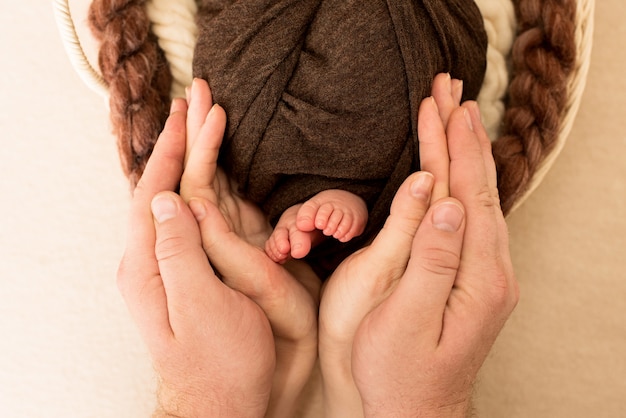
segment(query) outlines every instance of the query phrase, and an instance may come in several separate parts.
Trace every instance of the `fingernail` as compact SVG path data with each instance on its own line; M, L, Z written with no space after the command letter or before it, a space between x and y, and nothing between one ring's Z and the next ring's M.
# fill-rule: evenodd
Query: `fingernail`
M468 110L464 108L463 113L468 126L471 131L474 131L473 123L472 122L471 117Z
M200 79L198 78L194 78L192 82L190 93L190 101L193 101L196 97L198 94L199 89L198 88L198 84L200 81Z
M185 87L185 95L187 103L189 104L191 99L191 90L189 86Z
M433 185L434 181L434 177L431 173L427 172L421 172L417 177L412 183L410 187L411 194L414 196L424 200L429 200Z
M446 73L447 79L447 83L448 91L451 95L452 93L452 79L450 73Z
M205 120L207 121L211 119L215 112L216 106L220 106L217 104L213 104L213 105L209 111L207 115Z
M188 204L190 209L196 220L198 222L202 221L205 218L206 214L206 209L203 203L200 201L196 199L191 199Z
M438 106L434 97L432 96L430 96L430 100L432 105L437 112L438 112Z
M467 106L473 115L475 120L476 120L480 121L481 119L480 109L476 101L467 101Z
M454 203L447 202L439 205L434 210L432 221L435 228L442 231L451 232L457 232L463 221L464 213L461 207Z
M180 111L185 108L184 107L182 104L183 100L182 98L174 98L173 100L172 98L170 109L170 115L178 111Z
M165 195L156 196L152 201L151 206L152 212L157 222L161 223L173 218L177 215L178 211L178 207L176 202L169 196Z

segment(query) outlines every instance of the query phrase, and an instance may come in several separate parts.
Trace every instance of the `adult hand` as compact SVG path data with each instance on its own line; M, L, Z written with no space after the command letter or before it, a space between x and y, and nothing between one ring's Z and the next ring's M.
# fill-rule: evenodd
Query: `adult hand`
M177 188L183 169L186 109L185 101L174 101L172 111L134 194L131 206L128 243L118 273L118 286L151 354L160 381L158 397L160 407L157 416L216 417L263 416L268 405L275 364L275 350L272 330L264 312L251 299L223 284L217 277L202 248L199 228L192 213L179 196L172 192ZM248 263L250 270L257 267Z
M422 103L419 116L422 168L434 174L418 173L408 178L399 190L392 205L390 217L372 245L348 258L334 273L323 292L320 310L320 361L326 389L329 416L350 413L336 406L341 405L356 411L362 407L366 416L463 416L469 407L472 383L489 350L517 301L518 291L511 265L506 227L498 202L495 169L488 139L482 126L475 102L460 106L454 93L456 84L443 75L436 78L433 88L434 100L429 98Z
M180 185L180 194L187 203L194 197L207 200L221 211L220 218L226 222L228 228L244 240L258 247L263 246L272 229L264 213L254 204L240 195L234 183L217 164L217 158L226 123L226 114L219 105L213 105L212 96L207 81L195 78L187 94L188 113L186 123L186 143L185 166Z
M227 117L221 107L213 105L208 84L203 80L195 79L189 95L189 115L187 119L188 149L186 164L181 184L181 194L195 214L201 230L203 246L211 262L219 272L224 283L248 296L262 308L270 322L273 331L277 357L271 397L267 416L293 417L298 397L308 379L317 358L317 318L320 281L305 263L293 260L282 266L270 260L262 249L271 229L264 215L255 205L238 195L236 188L217 167L217 159Z

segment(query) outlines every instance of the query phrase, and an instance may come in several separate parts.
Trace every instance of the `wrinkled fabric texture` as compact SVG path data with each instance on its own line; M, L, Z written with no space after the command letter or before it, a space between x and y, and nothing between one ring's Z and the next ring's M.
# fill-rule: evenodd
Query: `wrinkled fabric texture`
M343 189L359 195L366 201L370 214L365 233L344 245L330 238L314 249L307 259L320 276L325 277L348 255L372 239L385 222L393 196L404 179L419 168L418 142L416 121L419 102L429 95L433 78L437 73L446 72L464 81L464 99L474 99L478 94L485 73L487 40L480 12L472 0L198 0L199 37L194 56L194 76L208 80L215 101L224 107L228 116L227 129L221 151L220 163L239 186L241 193L259 205L274 224L284 210L326 189Z

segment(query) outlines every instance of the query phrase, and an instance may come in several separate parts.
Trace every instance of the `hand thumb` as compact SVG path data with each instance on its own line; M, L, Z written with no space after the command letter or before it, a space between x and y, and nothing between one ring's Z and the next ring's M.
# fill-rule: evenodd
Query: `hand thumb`
M214 295L220 293L215 290L222 285L215 275L206 255L202 247L199 228L191 212L180 196L172 192L163 192L156 195L151 202L151 208L154 216L156 234L155 253L167 298L168 311L187 312L191 306L201 306L209 302Z
M403 269L409 258L414 237L428 209L434 182L434 177L429 172L419 172L413 174L406 179L400 187L393 200L390 210L390 214L385 224L368 250L368 256L380 260L379 265L392 266Z
M388 300L389 304L401 311L403 315L414 318L413 324L408 326L415 328L415 324L421 324L422 335L430 332L431 336L424 336L425 341L439 341L442 329L444 312L459 270L465 227L465 213L461 203L452 198L446 198L437 202L428 212L418 230L411 251L411 256L404 275L394 292Z

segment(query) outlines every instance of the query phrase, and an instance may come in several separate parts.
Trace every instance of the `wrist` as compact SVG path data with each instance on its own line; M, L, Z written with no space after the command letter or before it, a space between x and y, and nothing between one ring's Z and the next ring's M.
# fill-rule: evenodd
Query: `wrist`
M452 395L436 399L420 399L419 401L413 400L388 398L377 402L364 400L363 407L365 417L390 417L399 418L406 417L435 418L465 418L470 416L472 410L471 397L468 395Z
M271 395L265 416L279 418L289 418L295 416L302 393L311 376L315 358L310 361L307 356L303 359L291 359L294 361L289 361L289 356L285 355L282 359L286 364L281 364L277 367L273 382Z
M352 376L350 356L322 356L320 353L320 367L322 375L322 387L324 410L324 416L330 418L351 416L349 417L356 417L363 416L362 402L361 397Z
M217 404L196 406L185 404L186 405L164 406L160 404L152 415L152 418L202 418L206 417L219 418L260 418L265 416L265 408L243 408L239 407L235 408Z
M188 391L174 390L168 390L161 386L157 395L158 404L157 409L153 414L153 418L202 418L206 417L219 418L251 418L264 417L270 394L254 399L236 391L221 391L219 396L212 396L210 392L206 393L192 393Z
M346 385L331 385L326 382L323 382L322 392L323 394L324 416L330 418L353 417L364 417L361 396L353 383L346 383Z

